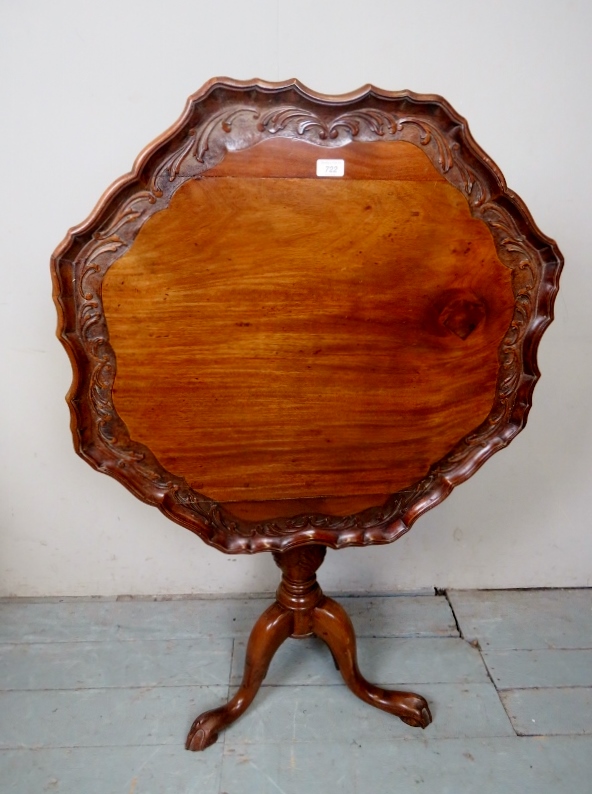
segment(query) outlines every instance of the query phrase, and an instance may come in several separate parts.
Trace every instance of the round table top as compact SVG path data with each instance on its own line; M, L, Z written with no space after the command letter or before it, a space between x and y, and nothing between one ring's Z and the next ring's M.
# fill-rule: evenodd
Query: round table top
M555 244L539 232L521 201L508 189L499 170L472 140L465 121L441 98L367 88L341 98L316 95L295 81L282 84L213 80L190 99L181 120L140 155L132 172L109 188L88 221L71 230L52 259L61 338L70 354L76 377L69 396L77 451L97 469L113 475L138 496L217 547L232 553L282 549L311 541L334 547L391 542L517 434L525 422L537 376L536 348L550 319L562 260Z

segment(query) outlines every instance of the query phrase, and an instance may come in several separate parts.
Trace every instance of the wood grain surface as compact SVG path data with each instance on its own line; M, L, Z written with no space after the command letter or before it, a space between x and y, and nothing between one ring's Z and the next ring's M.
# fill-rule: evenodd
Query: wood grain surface
M352 504L380 504L384 497L415 483L464 436L486 419L494 400L499 367L499 347L511 321L514 304L510 270L500 263L489 228L471 215L466 199L437 172L420 148L405 142L355 142L327 153L319 146L278 138L226 156L220 165L179 187L168 208L148 219L128 252L111 266L103 281L102 298L117 369L113 394L114 405L135 440L147 445L166 469L186 479L194 489L218 501L232 503L249 518L291 513L299 499L319 500L325 512L349 510ZM345 159L345 177L317 179L314 168L319 156ZM285 500L286 509L255 504Z

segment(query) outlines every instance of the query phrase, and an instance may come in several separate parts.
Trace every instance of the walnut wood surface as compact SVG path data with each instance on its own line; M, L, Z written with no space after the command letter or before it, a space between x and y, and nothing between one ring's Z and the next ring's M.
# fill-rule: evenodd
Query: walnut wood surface
M511 271L499 262L490 230L481 220L472 218L464 196L441 178L422 151L404 142L349 144L338 151L345 162L346 179L317 179L314 172L319 147L282 140L269 154L267 141L223 160L227 175L193 180L178 189L169 206L146 222L130 250L110 268L103 282L103 304L117 364L113 403L133 438L149 447L166 469L184 477L192 488L220 502L280 500L322 496L331 511L330 497L393 493L414 484L463 437L486 420L494 401L499 366L498 349L514 312ZM277 177L291 153L287 171L301 176ZM266 517L273 518L281 508L270 503ZM397 171L399 162L407 165L401 179Z
M507 188L500 171L472 140L465 122L442 98L366 88L345 97L318 96L295 81L280 84L213 80L190 99L181 120L141 154L132 173L111 186L88 221L71 231L51 260L61 336L76 375L69 397L76 450L97 469L113 475L138 496L220 549L237 553L286 548L312 542L335 547L391 542L514 437L525 424L538 374L535 349L550 319L562 261L555 244L538 230L520 199ZM317 180L312 169L317 158L345 158L345 177Z
M315 635L326 643L346 684L355 695L369 704L396 716L412 727L426 728L432 720L428 703L422 696L409 692L386 690L370 683L360 673L357 662L356 640L353 626L345 610L334 600L324 595L316 579L316 571L323 562L326 550L325 546L311 545L273 554L276 562L282 571L282 579L277 592L276 601L260 616L251 633L247 646L243 679L238 690L227 704L199 715L193 723L186 740L186 750L201 751L215 743L221 730L225 729L241 716L252 702L264 679L273 656L283 642L290 637L300 638Z

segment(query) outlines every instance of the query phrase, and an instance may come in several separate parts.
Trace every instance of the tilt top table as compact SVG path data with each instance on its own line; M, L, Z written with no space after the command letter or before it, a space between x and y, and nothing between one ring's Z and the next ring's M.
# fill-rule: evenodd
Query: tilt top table
M271 552L283 573L276 601L258 620L249 639L243 683L230 703L197 717L187 739L188 749L203 750L251 704L276 649L286 638L316 635L326 642L348 686L360 699L425 729L431 720L428 704L419 694L386 691L367 682L357 668L354 630L343 608L322 593L315 576L327 548L392 543L514 437L525 424L537 376L537 343L551 319L562 261L556 245L538 230L521 200L507 188L502 174L471 138L466 122L440 97L366 88L337 98L315 94L296 81L276 84L215 79L190 98L181 119L138 157L133 170L108 189L89 219L70 231L51 259L60 335L74 367L74 381L69 394L75 449L95 468L116 478L137 496L225 553Z

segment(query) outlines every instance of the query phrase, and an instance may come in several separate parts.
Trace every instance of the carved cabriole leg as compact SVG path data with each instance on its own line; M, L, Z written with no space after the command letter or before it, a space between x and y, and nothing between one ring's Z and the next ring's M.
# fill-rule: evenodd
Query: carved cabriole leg
M371 684L363 678L357 666L355 634L351 622L344 609L336 601L324 596L316 578L316 571L322 563L326 550L324 546L312 545L294 548L282 553L274 553L274 559L282 571L282 579L276 594L276 602L259 617L251 633L247 647L243 680L235 696L224 706L204 713L195 720L187 737L186 748L190 750L203 750L217 740L219 732L227 727L239 717L251 703L265 677L272 657L283 642L289 637L302 638L313 634L325 641L331 652L334 661L351 691L366 702L399 717L409 725L425 728L431 721L430 711L424 698L417 694L386 690Z
M361 674L357 665L356 642L352 623L344 609L332 599L324 597L314 610L313 626L314 634L326 642L331 651L336 665L349 689L357 696L371 705L397 716L404 722L413 727L426 728L432 720L427 701L422 696L412 693L383 689L368 682Z
M270 661L281 644L292 634L294 622L292 614L276 602L272 605L260 616L251 632L246 651L246 658L243 679L238 691L226 705L203 713L193 723L186 740L186 749L196 751L205 749L217 740L219 731L223 730L239 718L253 700L266 674Z

